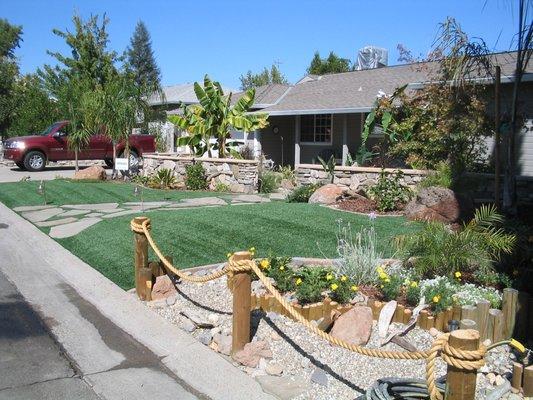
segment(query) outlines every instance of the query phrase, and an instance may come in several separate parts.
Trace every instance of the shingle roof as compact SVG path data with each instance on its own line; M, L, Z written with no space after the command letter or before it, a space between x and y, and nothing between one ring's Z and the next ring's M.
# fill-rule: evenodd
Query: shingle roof
M320 112L364 112L370 110L380 90L390 95L398 86L427 82L437 72L438 64L434 62L401 65L342 73L317 76L309 76L290 88L283 97L278 98L278 103L262 109L271 115L290 115ZM492 54L493 65L500 65L502 70L502 82L513 74L516 52ZM533 73L533 65L529 65L527 72Z
M151 106L155 105L168 104L176 104L182 102L186 104L191 104L198 103L194 90L194 84L190 83L182 84L164 87L163 90L165 97L163 100L158 94L150 96L148 102ZM227 94L231 92L232 90L226 87L222 86L224 93Z
M291 85L283 84L266 84L268 85L263 85L256 88L254 107L255 109L263 108L274 105L278 101L282 98L285 93L291 88ZM243 91L232 94L232 103L234 103L246 92Z

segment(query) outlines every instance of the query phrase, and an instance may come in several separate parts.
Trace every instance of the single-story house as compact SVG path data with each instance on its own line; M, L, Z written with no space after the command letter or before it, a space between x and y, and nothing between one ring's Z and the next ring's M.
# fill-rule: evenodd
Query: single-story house
M339 164L345 164L348 154L355 154L361 144L361 135L366 117L371 110L378 94L383 92L389 95L398 87L407 84L410 90L415 90L427 83L437 67L436 62L408 64L318 76L308 75L293 85L272 84L257 88L254 111L269 113L269 126L265 129L247 134L247 143L257 151L261 151L278 165L290 165L294 166L318 162L318 156L327 159L333 154ZM517 151L519 174L533 176L533 66L530 62L527 72L523 77L522 103L519 110L527 117L517 142ZM501 116L510 115L513 76L515 65L516 52L506 52L491 55L493 64L501 66ZM493 79L489 77L474 78L488 85L493 85ZM370 137L368 143L369 148L379 138L377 134Z

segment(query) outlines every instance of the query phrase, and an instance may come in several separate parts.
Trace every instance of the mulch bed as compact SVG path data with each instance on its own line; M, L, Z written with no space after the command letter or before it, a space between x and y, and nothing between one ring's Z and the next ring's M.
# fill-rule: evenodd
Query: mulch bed
M367 214L374 212L378 215L403 215L403 205L399 205L396 211L381 212L376 209L376 203L375 201L362 196L358 196L360 197L342 199L335 203L333 207L344 211Z

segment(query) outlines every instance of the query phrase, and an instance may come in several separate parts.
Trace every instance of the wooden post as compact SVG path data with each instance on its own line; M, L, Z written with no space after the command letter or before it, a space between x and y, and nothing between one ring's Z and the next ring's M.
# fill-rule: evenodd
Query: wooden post
M427 322L429 314L427 310L421 310L417 321L417 325L422 329L428 330L427 329Z
M462 315L461 319L467 319L475 321L477 324L476 316L477 318L477 311L475 306L467 305L466 305L462 307L462 310L461 315Z
M486 300L482 300L477 303L477 316L476 318L478 326L478 330L480 334L480 338L482 341L489 338L488 329L489 312L490 306L490 302Z
M524 369L523 378L523 393L525 398L528 398L533 397L533 365L532 365L530 366L529 366Z
M502 311L504 316L504 326L503 333L504 339L508 339L512 337L514 333L516 321L516 317L518 297L518 291L514 289L510 288L505 288L503 292Z
M513 388L519 391L521 390L522 386L523 369L523 365L519 363L515 362L513 364L512 379L511 384Z
M468 329L473 330L477 330L477 326L476 321L475 321L471 319L462 319L460 322L460 329L462 330L466 330Z
M497 309L489 309L489 331L491 331L492 338L491 339L493 343L503 340L504 334L503 335L504 321L504 316L502 311Z
M447 372L447 378L445 400L472 400L475 398L477 370L467 371L448 365ZM479 332L469 329L465 330L457 330L450 333L449 342L450 347L465 351L477 350L479 347Z
M232 333L232 345L231 354L233 355L244 348L245 344L250 343L251 313L251 276L249 272L236 272L233 277L233 310ZM234 261L251 260L251 253L247 251L234 253L233 257Z
M460 305L456 304L453 307L453 312L452 319L458 321L460 321L462 317L461 312L462 310Z
M148 300L146 294L148 290L147 287L147 278L148 274L147 271L141 271L142 268L148 270L148 242L146 236L142 233L134 232L134 254L135 276L135 281L136 293L141 300ZM133 221L137 224L141 224L149 218L145 217L136 217ZM150 284L151 282L151 269L150 271Z

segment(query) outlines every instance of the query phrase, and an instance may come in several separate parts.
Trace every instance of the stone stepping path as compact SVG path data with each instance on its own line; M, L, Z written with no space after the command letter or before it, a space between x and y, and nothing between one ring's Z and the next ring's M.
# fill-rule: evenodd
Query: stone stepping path
M120 205L116 203L82 204L56 206L52 205L24 206L13 208L27 220L42 228L50 228L49 235L54 238L65 238L74 236L91 226L103 220L129 215L140 214L146 211L172 211L196 208L206 208L230 205L246 205L270 202L270 198L255 194L242 194L237 195L218 197L203 197L184 199L180 201L127 202Z

